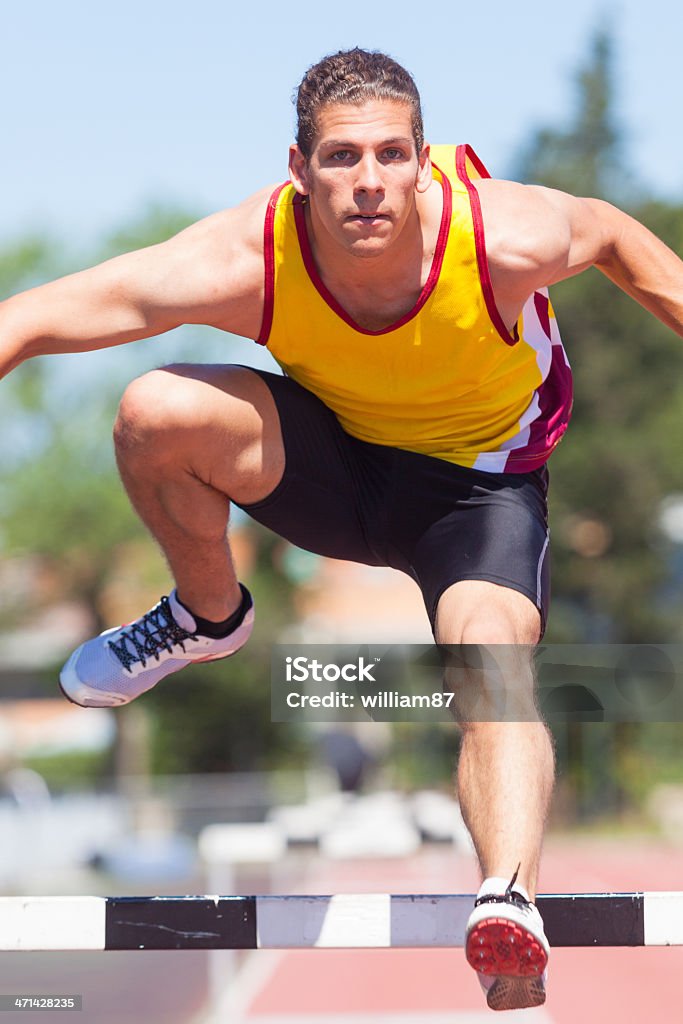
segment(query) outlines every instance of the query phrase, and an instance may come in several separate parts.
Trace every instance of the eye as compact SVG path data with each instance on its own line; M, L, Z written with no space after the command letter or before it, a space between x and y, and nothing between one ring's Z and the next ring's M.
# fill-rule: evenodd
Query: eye
M338 162L342 162L348 159L352 156L351 152L348 150L339 150L334 152L330 155L330 159Z
M390 160L398 160L404 158L404 153L401 149L394 147L388 147L384 152L386 157Z

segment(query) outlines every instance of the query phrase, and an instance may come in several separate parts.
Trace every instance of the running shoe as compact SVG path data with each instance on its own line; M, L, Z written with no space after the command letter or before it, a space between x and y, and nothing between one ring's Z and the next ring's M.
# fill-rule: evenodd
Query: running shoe
M187 609L178 601L175 590L139 619L124 626L110 629L81 645L66 662L60 673L60 689L71 702L84 707L117 707L127 704L156 685L160 680L192 663L213 661L232 655L246 643L253 629L254 611L252 599L247 589L243 588L242 619L228 636L216 639L198 633L195 620Z
M545 1003L549 946L538 909L525 895L513 889L519 868L503 892L487 891L487 883L483 885L467 924L465 950L468 962L478 973L481 986L487 997L487 1005L494 1010L508 1010L538 1006Z

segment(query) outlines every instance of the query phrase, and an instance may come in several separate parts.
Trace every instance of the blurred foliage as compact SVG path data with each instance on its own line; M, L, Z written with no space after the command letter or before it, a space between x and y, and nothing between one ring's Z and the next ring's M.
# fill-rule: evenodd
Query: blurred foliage
M304 767L307 743L299 741L296 727L270 721L270 677L271 647L274 639L293 618L291 585L276 567L274 551L279 539L255 523L251 528L258 553L257 562L248 580L255 604L255 627L249 642L235 658L210 664L189 667L151 691L146 701L152 728L152 770L164 773L237 771Z
M672 491L683 490L679 438L683 429L682 391L683 347L675 335L618 289L600 272L593 269L553 287L551 295L574 374L575 402L569 433L551 460L551 525L553 532L553 588L563 614L551 616L546 641L587 640L639 643L676 639L681 634L681 603L663 608L656 595L668 578L665 540L657 535L656 521L662 499ZM521 153L516 170L522 180L581 194L598 196L621 205L679 252L683 247L683 205L652 201L640 186L637 203L630 173L622 161L622 139L615 113L612 42L602 30L594 37L587 62L577 75L575 115L568 126L537 129Z
M615 110L613 39L607 31L600 30L592 37L588 59L576 76L574 112L569 125L564 129L555 125L536 129L522 147L511 176L516 180L541 184L577 195L624 201L633 188L633 180L622 159L623 137Z
M455 779L454 769L460 746L460 734L450 723L432 723L428 725L401 721L392 726L392 738L388 761L393 784L399 788L413 791L441 786L445 791L451 790Z
M82 788L82 780L87 778L90 786L95 786L108 780L110 773L110 756L107 750L101 751L75 751L56 753L43 756L37 755L27 757L22 761L25 767L35 771L43 778L53 796Z
M104 243L97 259L101 260L146 247L168 239L198 220L199 216L195 213L155 203L146 210L141 217L115 231Z
M680 641L683 630L683 577L675 572L674 546L657 529L658 512L667 494L683 491L679 440L683 431L683 349L679 338L620 291L595 269L552 288L552 298L574 375L575 399L571 429L551 461L550 515L553 538L553 588L556 599L545 641L649 643ZM654 201L623 164L623 141L615 113L612 41L607 33L597 32L586 63L577 76L574 119L564 128L542 128L534 133L518 158L516 174L520 179L582 195L597 196L620 205L678 252L683 251L683 204ZM609 810L624 814L642 805L649 790L660 781L682 778L683 723L570 723L554 726L559 785L567 795L566 815L574 820L587 820Z
M17 241L0 251L0 301L11 295L36 285L52 277L65 272L64 263L57 243L51 239L28 236Z
M3 382L0 428L9 440L0 470L0 540L6 556L39 558L56 585L46 590L45 601L75 599L91 611L94 633L111 625L112 595L141 593L170 587L168 573L145 529L130 507L115 468L110 432L125 379L141 373L140 356L144 344L136 346L133 360L120 351L28 361ZM236 659L211 666L194 666L150 695L144 710L150 721L151 757L135 752L136 716L117 714L118 747L104 758L57 757L44 765L50 777L60 787L72 771L90 765L92 781L127 767L121 763L121 750L163 772L251 770L296 760L300 748L290 728L269 722L269 641L292 617L291 586L272 553L277 540L256 524L249 529L257 554L256 570L249 584L258 601L257 625L250 645ZM29 239L0 253L0 293L6 295L73 270L55 245ZM105 241L99 251L81 264L94 264L114 254L161 242L197 219L183 211L155 207ZM225 361L226 335L191 327L159 340L155 364L176 359L218 356ZM15 601L4 614L5 626L22 621L36 608L34 597L29 608Z
M108 624L101 599L111 576L116 572L124 545L145 536L144 528L131 510L115 474L110 432L120 392L117 382L84 373L75 380L60 380L53 359L27 361L4 383L0 425L10 441L0 475L0 539L6 553L17 555L29 552L44 559L49 566L59 572L62 598L79 598L92 611L95 629L101 630ZM48 278L72 271L65 258L59 267L58 246L29 240L14 245L0 257L0 294L26 289ZM138 223L122 231L117 238L134 238L140 246L153 244L168 236L158 233L159 228L185 226L189 219L180 213L163 215L153 210ZM94 264L109 254L112 244L108 239L101 250L83 264Z

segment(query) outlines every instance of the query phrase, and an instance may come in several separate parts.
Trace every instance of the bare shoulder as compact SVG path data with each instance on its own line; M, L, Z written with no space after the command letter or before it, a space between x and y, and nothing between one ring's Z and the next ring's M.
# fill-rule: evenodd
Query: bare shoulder
M523 290L549 284L581 271L599 260L606 241L604 206L599 200L580 198L549 188L496 179L486 179L475 182L481 203L490 272L502 281L519 282Z
M257 191L238 205L215 213L193 224L164 244L168 261L182 266L188 275L197 306L197 321L250 337L256 337L260 328L262 311L264 278L263 254L264 223L267 207L274 185Z
M274 187L269 186L253 194L236 206L219 211L193 224L175 236L172 242L181 247L203 249L208 256L215 249L224 252L227 245L235 254L239 252L249 252L255 254L263 254L263 227L266 208Z
M497 179L485 179L476 182L481 204L486 241L487 256L490 262L513 270L521 270L528 266L544 262L556 252L561 252L569 244L569 225L566 217L546 195L550 190Z

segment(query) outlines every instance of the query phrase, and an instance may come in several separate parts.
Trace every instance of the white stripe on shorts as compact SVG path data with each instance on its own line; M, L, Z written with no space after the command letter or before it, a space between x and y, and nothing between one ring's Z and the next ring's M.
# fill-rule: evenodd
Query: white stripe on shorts
M541 585L543 563L549 543L549 531L546 531L546 537L539 559L537 567L537 583L536 602L538 607L542 607L542 600Z

